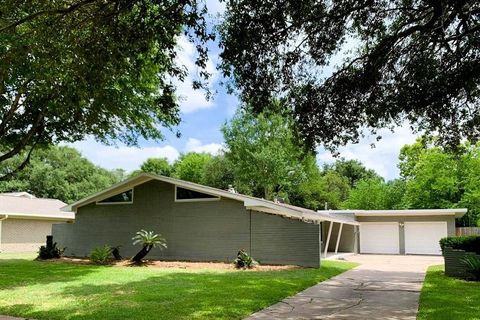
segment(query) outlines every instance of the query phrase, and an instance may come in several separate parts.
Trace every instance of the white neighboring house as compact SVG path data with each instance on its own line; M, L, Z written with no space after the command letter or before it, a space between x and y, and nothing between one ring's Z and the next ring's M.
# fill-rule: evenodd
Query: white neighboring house
M45 244L46 236L51 234L53 224L57 223L74 222L74 213L61 211L62 207L66 206L65 202L55 199L46 199L38 198L26 192L14 192L10 193L0 193L0 252L36 252L40 246Z

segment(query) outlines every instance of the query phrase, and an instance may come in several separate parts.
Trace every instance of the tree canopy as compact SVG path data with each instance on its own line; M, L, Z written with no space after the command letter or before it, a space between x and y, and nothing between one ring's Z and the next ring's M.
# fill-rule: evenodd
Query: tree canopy
M0 192L26 191L38 197L59 199L67 203L70 203L102 190L122 180L124 176L124 172L120 170L111 171L98 167L85 158L76 150L70 147L62 146L43 149L38 149L33 152L30 164L23 170L17 173L14 178L9 180L0 182ZM21 157L15 157L5 162L0 165L0 174L5 174L17 166L19 162L23 161Z
M185 81L188 70L176 61L177 41L181 35L195 43L198 53L196 64L199 70L198 77L192 85L196 88L206 88L205 81L209 76L206 70L207 52L206 43L214 37L208 32L205 19L206 9L202 1L162 1L144 0L125 1L103 0L19 1L7 0L2 2L0 22L0 133L0 163L19 154L25 149L32 150L36 146L76 141L91 135L105 144L115 139L128 144L136 144L138 138L162 139L161 127L171 128L179 122L179 109L175 89L175 81ZM24 159L25 164L29 160L28 151Z
M356 0L322 1L293 0L279 1L227 0L225 19L220 28L222 49L222 68L242 97L260 112L274 96L283 96L287 105L295 113L298 131L310 147L320 143L333 150L339 145L358 140L366 127L375 133L378 128L392 128L408 120L414 129L429 132L439 132L439 143L455 148L464 137L476 142L480 136L480 59L480 2L476 0L458 0L436 1L414 0L370 1Z
M267 111L256 116L247 110L241 109L222 129L226 147L226 156L233 165L236 182L248 192L267 199L272 199L281 192L305 180L305 173L302 161L305 155L301 144L296 140L291 127L292 123L290 118L271 111Z

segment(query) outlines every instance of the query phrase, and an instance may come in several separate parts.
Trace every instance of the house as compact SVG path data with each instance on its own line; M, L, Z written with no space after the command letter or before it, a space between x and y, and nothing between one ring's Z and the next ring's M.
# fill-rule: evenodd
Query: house
M53 225L53 237L60 247L66 247L66 254L72 256L87 256L93 248L107 244L111 246L120 246L120 253L126 257L132 256L140 249L132 245L132 238L139 229L153 230L167 239L168 248L162 251L154 250L149 254L150 258L168 260L214 261L232 261L239 249L245 248L255 259L265 264L293 264L318 268L322 256L340 252L363 252L362 246L366 243L360 234L372 232L372 228L365 229L372 217L361 217L362 212L344 211L316 211L239 194L232 190L226 191L168 177L143 173L70 205L63 209L75 212L75 224ZM386 218L378 217L380 227L373 233L384 234L383 224L393 215ZM447 224L455 221L449 216L445 216ZM400 247L400 232L398 242Z
M458 209L431 209L397 210L329 210L329 214L339 217L353 219L359 223L358 235L355 244L358 240L358 247L349 246L350 241L341 243L340 251L377 254L416 254L441 255L439 240L444 237L455 236L455 218L461 218L468 210L459 207ZM329 239L335 239L342 230L342 223L332 223L323 225L323 232L326 236L326 241L329 250L336 251L333 247L337 244ZM346 237L350 236L347 231Z
M71 222L75 219L73 213L65 212L60 209L66 205L64 202L54 199L41 199L25 192L14 192L12 193L0 193L0 252L32 252L37 251L40 246L45 244L46 236L51 234L53 223Z

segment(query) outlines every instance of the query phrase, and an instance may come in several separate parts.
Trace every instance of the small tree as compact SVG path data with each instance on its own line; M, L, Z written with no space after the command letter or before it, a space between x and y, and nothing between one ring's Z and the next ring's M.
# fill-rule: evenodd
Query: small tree
M159 247L160 249L167 248L166 240L158 234L156 234L152 231L147 231L142 229L136 233L136 235L132 238L133 242L133 245L142 244L142 248L131 260L136 263L141 263L142 259L150 252L152 248Z

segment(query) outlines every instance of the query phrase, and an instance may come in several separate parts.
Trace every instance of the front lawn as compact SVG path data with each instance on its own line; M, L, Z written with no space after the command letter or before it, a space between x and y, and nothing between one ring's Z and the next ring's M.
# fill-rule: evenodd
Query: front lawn
M424 284L421 292L419 312L416 320L474 320L472 319L480 320L480 282L469 282L462 280L445 276L443 272L444 270L443 265L433 266L428 269Z
M138 267L115 267L31 261L31 256L19 256L0 254L0 314L28 317L39 319L218 319L240 319L299 291L354 267L354 263L331 261L322 261L322 269L299 269L258 272L219 270L199 270L165 269Z

